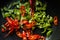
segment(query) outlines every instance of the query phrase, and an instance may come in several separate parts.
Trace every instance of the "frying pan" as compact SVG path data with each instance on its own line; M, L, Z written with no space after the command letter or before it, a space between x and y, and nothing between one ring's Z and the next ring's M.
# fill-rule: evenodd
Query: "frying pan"
M47 14L51 15L53 18L54 16L58 16L58 19L60 20L60 16L59 13L60 13L60 6L59 5L60 5L60 1L59 0L41 0L42 2L46 2L47 3L47 10L46 10ZM53 27L53 32L49 38L46 38L46 40L60 40L60 25L59 24L60 24L60 21L59 22L58 26L55 26L54 25L52 26ZM6 33L2 33L0 28L0 40L22 40L16 36L15 34L11 35L8 37L7 38L3 38L3 35L5 35ZM18 0L0 0L0 8L2 8L8 4L12 2L13 2ZM1 11L0 11L0 26L2 25L3 22L5 22L4 18L2 17ZM36 28L35 33L39 33L39 31ZM0 27L1 28L1 27Z

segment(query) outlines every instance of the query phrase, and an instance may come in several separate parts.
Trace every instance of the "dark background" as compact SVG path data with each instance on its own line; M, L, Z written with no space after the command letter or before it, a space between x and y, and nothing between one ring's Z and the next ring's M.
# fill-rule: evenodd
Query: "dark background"
M60 1L58 0L42 0L42 2L46 2L47 4L47 12L46 10L47 14L48 14L54 17L54 16L58 16L59 21L60 21L60 14L59 16L60 12ZM52 35L50 36L50 40L60 40L60 22L59 22L59 26L53 26L54 31ZM0 0L0 8L2 8L11 2L16 1L18 0ZM2 37L1 33L0 31L0 40L17 40L17 38L16 36L14 36L12 37L12 36L5 39L3 39L3 35ZM4 20L0 11L0 26L4 21ZM12 38L14 37L16 37L16 38ZM2 32L2 34L3 34L3 33ZM19 39L20 38L18 38L18 39Z

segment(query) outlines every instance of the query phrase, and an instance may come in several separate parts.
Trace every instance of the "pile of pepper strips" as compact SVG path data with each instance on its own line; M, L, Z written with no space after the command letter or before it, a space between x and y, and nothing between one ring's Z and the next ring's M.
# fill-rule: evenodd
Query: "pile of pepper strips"
M18 21L18 19L17 18L13 19L10 17L6 17L7 22L4 24L4 25L6 29L2 28L2 32L9 31L7 35L4 36L6 37L10 34L14 32L12 31L15 31L17 36L23 39L24 40L45 40L45 37L41 36L37 34L33 34L31 31L31 28L35 26L36 25L36 21L34 20L31 22L30 23L27 19ZM25 7L26 6L21 6L20 9L22 18L23 17L24 17L26 12ZM33 18L34 14L34 5L33 7L31 3L30 2L31 10L31 15ZM54 24L57 25L58 25L58 20L56 16L54 18ZM23 25L23 29L24 31L22 33L19 31L20 27L20 25ZM33 0L29 0L31 1ZM57 20L57 21L56 22L56 20Z

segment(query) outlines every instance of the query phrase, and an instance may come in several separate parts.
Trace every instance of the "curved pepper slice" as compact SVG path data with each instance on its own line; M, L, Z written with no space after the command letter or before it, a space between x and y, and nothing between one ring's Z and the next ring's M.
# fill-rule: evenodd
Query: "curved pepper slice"
M23 16L24 16L26 12L25 7L26 6L21 6L20 10L22 15Z
M21 33L18 31L17 30L16 35L20 38L22 38L22 33Z
M39 35L29 35L31 36L27 39L32 40L36 40L41 38L41 36Z
M0 31L5 32L5 29L3 28L0 29L2 30Z
M56 15L54 18L54 25L58 25L58 17Z

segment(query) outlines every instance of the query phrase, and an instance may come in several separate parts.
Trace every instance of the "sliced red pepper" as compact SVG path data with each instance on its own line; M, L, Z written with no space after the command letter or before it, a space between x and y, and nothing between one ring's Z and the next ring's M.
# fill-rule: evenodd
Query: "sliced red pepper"
M29 29L33 27L31 23L25 25L27 29Z
M24 30L22 33L23 38L24 37L26 37L26 32Z
M35 26L36 22L34 21L31 22L32 26Z
M25 7L26 6L21 6L20 10L22 14L20 15L24 16L26 12Z
M24 30L22 33L23 40L27 40L26 33Z
M12 25L12 20L11 19L7 17L6 19L10 25L11 23Z
M34 10L31 9L31 16L34 17Z
M16 33L16 35L21 38L22 38L22 32L21 34L18 30Z
M4 25L5 27L9 27L9 23L7 21Z
M41 40L45 40L45 37L43 36L41 36Z
M30 29L29 31L28 29L26 32L27 37L30 37L31 33Z
M58 17L56 15L54 18L54 25L58 25Z
M5 32L5 29L3 28L0 29L2 30L0 31Z
M35 26L36 23L37 22L33 21L30 23L25 25L27 29L28 28L29 29Z
M27 39L32 40L37 40L41 38L41 36L36 34L32 35L29 35L31 36Z
M26 20L22 20L21 24L22 23L23 24L27 24L30 23Z
M12 25L14 26L18 26L19 24L18 25L18 20L16 19L12 21Z
M27 39L32 40L36 40L35 37L36 36L30 35L31 36Z
M23 40L27 40L27 37L23 37Z
M20 8L21 9L25 9L25 6L22 5Z
M39 35L34 35L35 39L38 39L42 37Z
M5 25L6 27L7 25L6 29L11 31L12 28L14 30L15 29L16 30L20 29L19 28L18 20L16 19L13 20L12 18L7 18L9 17L6 18L7 22Z

